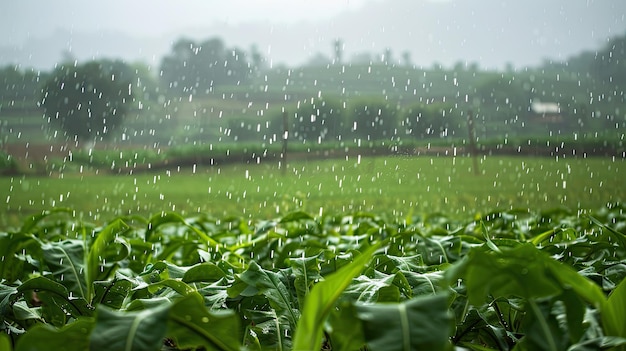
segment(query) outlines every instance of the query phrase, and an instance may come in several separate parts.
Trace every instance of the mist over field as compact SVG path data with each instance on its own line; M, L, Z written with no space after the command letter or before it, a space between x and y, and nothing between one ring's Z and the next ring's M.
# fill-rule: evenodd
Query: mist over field
M73 0L46 2L28 0L7 2L0 5L0 64L15 64L49 70L66 55L85 60L104 57L146 62L155 66L176 39L183 37L196 39L219 36L233 46L248 49L254 44L272 64L302 65L317 55L332 56L331 42L338 37L344 41L346 58L372 53L380 56L387 48L396 53L409 52L415 64L429 67L435 62L449 66L459 61L478 63L481 67L502 69L509 63L517 67L537 65L544 60L562 61L583 50L597 50L611 37L626 31L626 3L619 0L557 1L445 0L351 0L306 2L281 0L267 1L187 1L184 5L163 1L111 1L104 3L89 3Z

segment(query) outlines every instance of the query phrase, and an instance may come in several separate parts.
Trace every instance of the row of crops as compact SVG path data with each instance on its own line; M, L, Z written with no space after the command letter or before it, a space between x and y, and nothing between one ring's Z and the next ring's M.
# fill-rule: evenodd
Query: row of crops
M270 221L200 216L186 219L175 213L162 213L149 218L121 217L100 226L78 220L70 210L56 209L24 220L21 228L0 232L0 350L501 350L626 350L626 215L623 204L613 204L588 215L560 210L537 213L524 211L496 212L462 222L439 215L409 219L390 220L366 213L314 216L298 211Z

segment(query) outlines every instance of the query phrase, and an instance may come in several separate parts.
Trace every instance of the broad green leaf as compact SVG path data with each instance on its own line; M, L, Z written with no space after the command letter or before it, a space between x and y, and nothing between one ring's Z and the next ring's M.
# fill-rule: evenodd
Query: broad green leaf
M292 212L286 215L280 219L280 223L286 223L303 220L311 220L315 219L308 214L308 213L300 211L295 211L297 212Z
M404 351L421 350L435 351L452 349L449 339L452 329L452 318L448 311L448 297L445 293L440 295L418 297L401 303L391 304L357 305L357 314L363 325L365 339L369 350L375 351L379 350L390 351L400 350Z
M597 308L601 308L605 300L605 296L600 287L588 278L584 277L569 266L555 260L544 254L542 258L550 273L549 276L553 277L554 280L558 281L563 288L570 288L584 300Z
M324 281L318 283L312 288L311 293L307 296L297 328L295 333L293 346L294 350L319 350L322 342L323 326L325 321L336 302L345 289L349 286L352 281L364 268L380 245L377 244L370 247L350 263L325 278Z
M193 266L188 269L184 274L181 280L186 283L201 282L214 282L227 276L225 272L215 264L211 262L205 262Z
M67 351L82 351L89 350L89 336L94 326L94 320L91 318L79 318L79 319L67 325L60 329L55 328L50 325L44 324L39 324L30 329L23 335L19 339L16 346L15 351L39 351L44 350Z
M94 305L101 304L114 309L120 309L125 299L129 295L132 288L132 284L129 280L121 279L115 279L111 281L98 281L94 282L94 295L93 303Z
M438 270L432 272L424 273L420 273L412 271L403 271L401 272L412 289L412 293L417 296L418 295L426 295L435 294L440 291L441 283L444 279L444 273Z
M18 301L13 304L13 312L16 319L22 321L31 319L43 322L40 310L31 307L27 305L26 301Z
M256 262L252 261L246 271L238 275L238 278L249 286L258 289L268 300L272 308L276 310L277 314L286 318L291 328L295 328L299 314L296 309L297 305L292 297L292 293L288 290L286 285L281 279L282 276L278 273L272 271L266 270L259 266Z
M395 275L389 275L375 271L375 276L372 278L362 275L355 278L348 288L345 289L344 294L355 301L365 303L374 303L380 301L380 297L381 291L389 293L385 288L394 287L398 292L398 288L394 286Z
M244 314L252 323L248 326L248 329L256 334L255 338L265 350L290 350L292 345L291 341L287 336L288 331L285 327L285 325L280 323L280 317L277 315L275 310L264 311L260 310L247 309Z
M492 241L489 235L488 230L485 225L484 221L480 221L483 237L486 241L486 245L492 250L496 252L501 252L500 248Z
M75 317L82 316L88 316L92 314L91 310L88 309L86 300L79 298L74 298L70 297L70 293L65 286L47 277L39 276L26 281L17 288L18 292L23 294L28 291L33 291L37 293L40 299L44 300L48 298L51 300L47 307L55 307L70 314Z
M384 273L391 274L400 270L416 272L422 271L425 269L425 265L421 255L400 256L388 255L376 255L372 261L375 266L373 268Z
M56 279L64 285L73 293L86 299L88 298L85 276L84 253L84 246L82 241L78 240L66 240L59 242L49 242L42 245L44 260L46 264Z
M467 257L447 273L455 283L458 278L464 279L470 301L474 306L479 306L486 302L489 295L494 298L514 296L528 299L548 297L559 295L565 287L570 287L580 296L587 301L597 306L601 305L604 298L600 288L591 281L583 277L571 268L554 260L529 243L499 252L487 252L481 249L474 249L470 251Z
M20 230L20 233L31 233L39 224L43 220L55 214L60 213L71 214L74 212L70 209L57 207L50 210L46 210L41 212L40 214L34 215L25 220Z
M616 336L626 338L626 279L624 279L609 296L607 300L602 307L601 314L602 323L606 336Z
M319 255L301 258L293 258L289 259L289 263L292 268L292 273L295 275L294 284L300 308L303 305L306 295L308 295L310 290L315 282L321 279L319 264Z
M581 298L571 289L564 289L563 294L556 299L563 301L566 312L566 318L568 333L570 337L570 341L573 345L580 340L584 334L584 327L583 323L586 307Z
M10 307L10 303L12 302L13 297L19 293L18 289L15 287L5 285L0 283L0 316L6 315L7 311Z
M160 349L162 345L166 330L166 322L170 306L168 305L162 305L157 307L135 312L121 312L109 309L103 306L98 307L96 311L95 326L91 335L90 342L90 348L93 350L106 351L152 351Z
M151 217L148 224L148 228L145 232L145 240L150 241L152 234L156 231L158 227L168 224L180 224L190 229L193 233L197 235L200 240L210 246L219 250L221 246L218 242L194 226L190 224L182 217L178 214L174 213L163 213Z
M187 284L181 281L173 279L164 279L164 280L157 282L149 284L147 287L151 293L155 293L159 290L163 288L169 288L173 291L180 295L185 296L195 291L195 289Z
M608 336L599 337L576 344L571 346L567 351L586 351L609 350L624 350L626 346L626 338Z
M109 264L119 261L125 258L130 251L128 244L121 238L117 237L123 235L129 231L129 226L119 219L108 224L104 229L97 233L97 237L91 246L87 257L86 278L86 286L87 288L86 295L82 295L90 302L93 298L93 284L99 277L99 272L102 266L108 261Z
M462 317L458 322L456 334L453 338L455 344L463 346L472 350L504 350L508 348L509 342L506 332L494 315L496 312L486 307L482 308L480 311L472 306L467 314ZM476 345L481 345L490 346L482 348Z
M18 279L21 279L24 275L23 266L24 268L24 262L16 256L16 253L20 252L27 243L33 240L31 236L21 233L10 234L6 233L0 233L0 280L5 279L8 283L12 283Z
M607 225L602 223L598 220L595 218L591 216L589 216L592 222L604 229L608 231L613 238L617 241L622 248L622 249L626 250L626 235L623 234L615 230Z
M168 326L166 335L175 341L177 347L181 349L185 349L189 348L194 349L202 347L209 351L214 350L239 350L243 339L243 335L241 331L239 317L231 311L208 311L204 305L202 296L196 293L192 293L180 299L173 304L170 309L168 319Z
M4 333L0 333L0 350L4 350L9 351L13 350L12 346L11 341L8 335Z
M365 339L362 321L358 318L355 305L349 301L344 301L339 303L338 308L332 310L328 318L328 323L330 327L329 333L331 341L332 350L344 351L361 350L365 348Z
M548 351L556 351L565 350L567 346L567 339L563 337L563 332L559 327L556 317L550 313L550 305L543 304L540 306L533 299L527 300L528 309L526 318L524 320L524 330L525 334L518 345L527 350Z

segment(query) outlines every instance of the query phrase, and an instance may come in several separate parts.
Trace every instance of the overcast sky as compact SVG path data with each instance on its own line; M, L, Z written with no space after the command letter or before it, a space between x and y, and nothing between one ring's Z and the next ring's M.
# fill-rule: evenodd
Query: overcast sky
M498 0L205 0L168 1L164 0L114 0L93 2L81 0L3 0L0 9L0 64L13 63L44 68L53 66L65 51L82 60L98 57L120 58L145 61L157 65L162 55L169 50L173 41L183 36L198 40L218 36L229 46L236 46L246 50L254 43L272 63L301 64L317 54L332 55L332 41L340 37L345 44L346 58L364 52L379 54L389 47L398 59L404 51L410 52L414 62L420 65L429 65L436 61L448 65L458 61L477 62L484 67L503 67L508 61L517 66L539 64L544 58L562 60L585 49L598 50L610 36L626 33L626 0L532 0L520 1Z
M39 36L57 28L66 28L79 31L94 30L117 30L139 36L160 36L171 32L191 30L210 26L217 23L225 23L233 25L250 22L291 23L305 21L315 21L332 18L342 12L353 10L362 7L364 3L375 0L248 0L186 0L182 1L160 0L116 0L100 1L66 0L49 1L37 0L2 0L0 16L0 25L3 33L7 33L2 40L6 42L20 41L29 36Z

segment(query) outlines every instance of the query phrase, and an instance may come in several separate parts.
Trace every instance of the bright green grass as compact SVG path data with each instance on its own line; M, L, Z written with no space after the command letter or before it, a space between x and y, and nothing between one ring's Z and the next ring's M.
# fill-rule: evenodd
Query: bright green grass
M230 215L257 218L273 218L293 210L302 209L312 213L328 213L365 211L395 217L443 212L452 217L466 217L492 210L522 209L539 210L565 206L574 210L595 210L609 203L625 199L626 162L622 159L606 158L569 158L485 157L479 160L481 175L473 175L471 158L463 157L384 157L292 162L286 175L282 175L275 164L233 165L212 168L202 167L123 176L71 173L49 177L28 177L0 178L0 188L7 193L2 198L3 208L0 212L0 225L15 224L24 216L57 206L74 208L84 219L100 221L127 214L149 215L163 211L176 211L185 215L201 212L220 217Z

